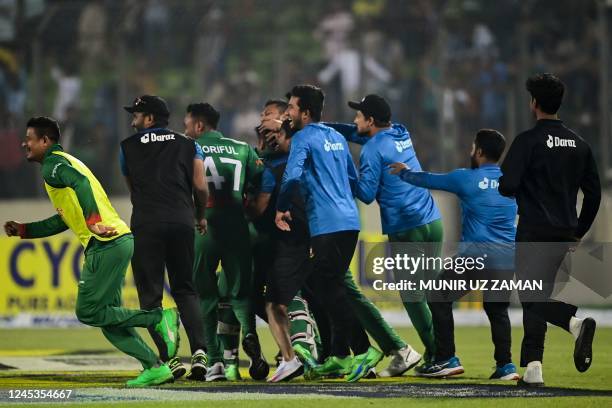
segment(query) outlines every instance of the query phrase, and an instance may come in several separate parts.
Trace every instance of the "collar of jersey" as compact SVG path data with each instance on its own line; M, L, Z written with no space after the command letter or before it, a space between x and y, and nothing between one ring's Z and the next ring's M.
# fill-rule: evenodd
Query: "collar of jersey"
M57 144L53 144L46 152L43 158L43 160L47 158L55 151L62 151L64 150L60 144L56 143Z
M146 128L148 129L144 129L138 132L137 133L137 134L144 133L159 131L169 131L168 129L164 128Z
M216 130L210 130L203 133L198 136L198 139L203 138L222 138L223 136L224 135L220 132Z

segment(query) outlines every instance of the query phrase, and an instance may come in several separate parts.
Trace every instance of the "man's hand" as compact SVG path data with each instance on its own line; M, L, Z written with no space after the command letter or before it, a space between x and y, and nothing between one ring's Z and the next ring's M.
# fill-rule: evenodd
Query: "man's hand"
M396 175L400 173L405 170L410 170L410 169L405 163L398 162L394 163L393 163L388 166L391 170L390 169L390 174L392 174Z
M118 233L114 227L102 225L103 224L96 224L92 225L88 225L88 227L89 231L96 235L100 237L106 238L116 236Z
M20 232L23 228L23 224L13 221L7 221L4 225L4 229L7 236L21 236Z
M277 132L279 131L283 122L281 120L269 118L264 118L261 122L259 126L259 129L263 131L264 130L270 131Z
M290 211L282 212L277 210L275 220L276 225L280 230L285 231L289 231L291 230L289 225L287 221L292 221L292 217L291 216Z
M207 222L206 218L202 218L196 221L196 228L200 234L201 235L205 235L207 232Z

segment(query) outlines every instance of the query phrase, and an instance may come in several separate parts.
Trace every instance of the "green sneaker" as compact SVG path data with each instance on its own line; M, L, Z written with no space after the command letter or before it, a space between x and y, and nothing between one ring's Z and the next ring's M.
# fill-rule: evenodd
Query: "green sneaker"
M164 309L162 312L162 317L159 323L156 324L154 328L157 333L161 335L167 346L168 357L171 359L175 357L177 353L180 339L179 336L179 327L180 325L179 314L176 308Z
M131 388L144 387L163 384L174 380L173 374L170 368L165 364L155 367L143 370L137 378L127 381L126 386Z
M316 359L312 355L309 349L299 344L293 346L294 351L300 360L301 360L305 367L313 368L318 365Z
M239 367L237 364L232 363L225 366L225 375L227 380L230 381L241 381L242 379L240 374Z
M353 363L351 368L351 372L347 379L348 382L355 382L363 377L383 359L383 353L375 348L370 346L367 351L368 352L355 356L353 359Z
M331 356L326 359L324 363L314 368L315 373L321 376L328 377L341 377L347 375L351 373L352 359L351 355L344 358L340 358L335 356Z

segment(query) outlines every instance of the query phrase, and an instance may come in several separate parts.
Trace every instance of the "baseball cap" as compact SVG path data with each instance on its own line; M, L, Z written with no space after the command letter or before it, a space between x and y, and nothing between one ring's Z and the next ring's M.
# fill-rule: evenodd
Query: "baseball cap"
M360 102L350 101L348 102L348 106L353 109L361 111L366 117L372 117L376 120L382 122L389 122L391 118L391 111L390 107L384 98L378 95L370 94L363 98Z
M170 114L166 101L160 97L152 95L143 95L136 98L131 106L124 106L125 110L130 113L139 112L148 113L156 115L164 116L168 117Z

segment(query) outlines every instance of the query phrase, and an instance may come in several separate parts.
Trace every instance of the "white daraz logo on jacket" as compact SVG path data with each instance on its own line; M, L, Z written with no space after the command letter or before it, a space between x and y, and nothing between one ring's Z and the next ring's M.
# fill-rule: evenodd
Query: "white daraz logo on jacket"
M571 139L563 139L556 136L553 137L553 136L549 134L547 139L546 144L548 148L559 147L576 147L575 141Z
M141 143L145 144L151 142L157 142L164 141L173 140L175 139L175 135L174 134L170 134L158 135L154 133L147 133L140 137L140 139Z
M483 190L491 188L492 189L497 189L499 185L499 183L497 179L489 179L485 177L478 183L478 187Z
M412 142L409 138L409 140L401 141L395 141L396 150L400 153L412 147Z
M333 143L329 142L326 138L324 146L324 150L328 152L331 151L337 151L344 150L343 144L339 142L335 143Z

